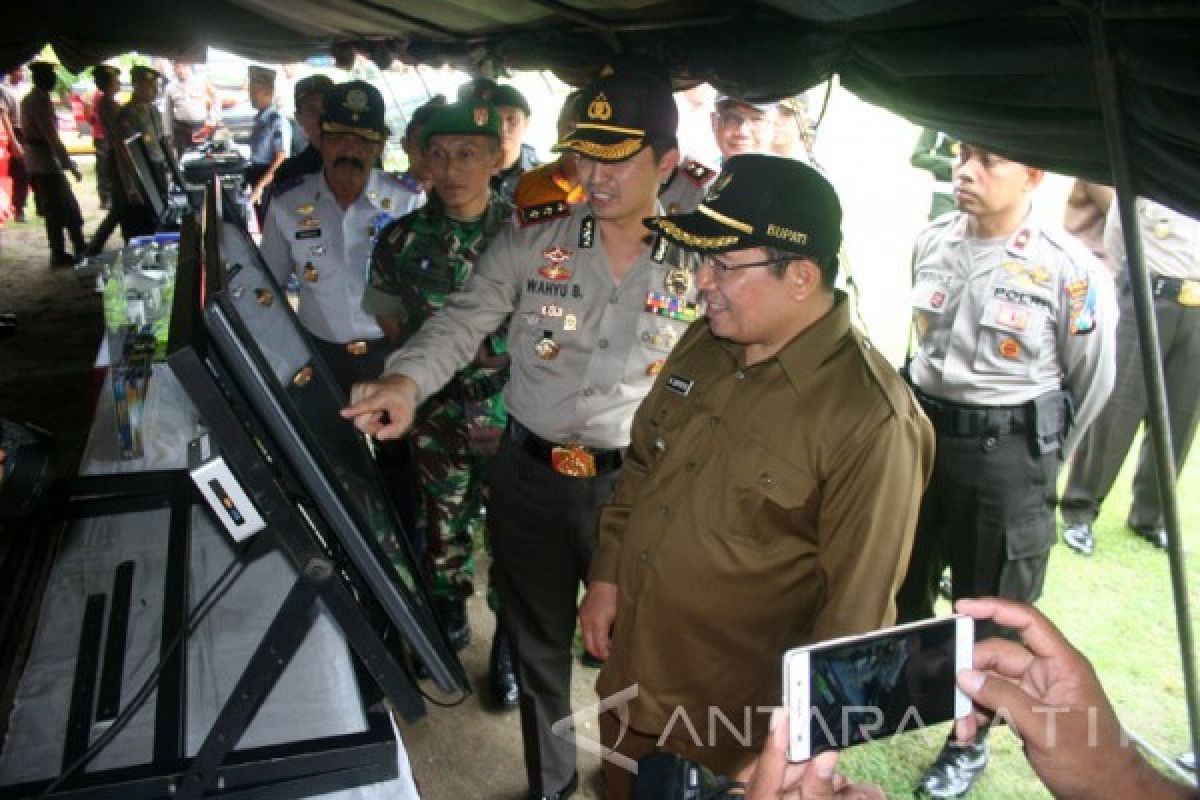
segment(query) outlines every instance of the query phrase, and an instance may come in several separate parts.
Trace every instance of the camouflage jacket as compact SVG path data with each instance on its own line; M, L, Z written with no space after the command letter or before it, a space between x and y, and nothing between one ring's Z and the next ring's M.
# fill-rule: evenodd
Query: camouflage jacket
M474 221L461 221L448 217L438 196L432 192L425 206L393 222L382 231L371 256L367 286L362 303L365 312L379 316L392 316L400 321L401 331L395 345L402 346L432 314L441 309L450 293L460 290L473 271L480 255L496 235L508 224L513 212L513 207L493 192L484 215ZM498 364L485 358L486 367L476 363L459 372L456 378L468 384L482 380L496 373ZM499 356L508 352L503 327L488 337L486 355Z

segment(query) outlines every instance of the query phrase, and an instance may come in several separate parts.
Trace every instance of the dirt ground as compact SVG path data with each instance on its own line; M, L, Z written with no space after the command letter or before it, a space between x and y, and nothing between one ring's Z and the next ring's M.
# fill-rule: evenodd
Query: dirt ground
M0 226L0 311L18 315L17 333L0 338L0 417L31 423L55 433L60 475L74 475L91 425L99 381L93 366L103 332L101 297L94 289L94 279L71 268L51 268L42 219L35 216L31 197L27 209L28 223ZM480 700L486 693L487 662L494 621L481 593L469 601L474 638L461 656L477 692L452 710L430 706L428 716L412 726L402 724L401 733L424 798L428 800L524 799L526 788L518 714L485 711ZM95 229L103 216L96 194L91 159L77 158L85 178L73 186L85 216L85 235ZM576 665L573 684L574 707L587 708L595 702L593 685L597 671ZM577 798L597 798L599 758L580 752L581 787ZM580 734L595 737L594 716L582 716ZM0 528L0 547L22 532ZM486 574L486 562L479 564L480 574ZM119 237L114 234L109 245L116 246Z

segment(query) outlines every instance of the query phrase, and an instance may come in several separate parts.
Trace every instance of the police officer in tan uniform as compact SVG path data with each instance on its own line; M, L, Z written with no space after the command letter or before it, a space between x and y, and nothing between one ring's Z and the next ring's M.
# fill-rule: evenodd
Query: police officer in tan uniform
M1139 197L1137 204L1138 229L1154 297L1154 313L1159 333L1174 462L1178 473L1185 463L1200 415L1200 222L1153 201ZM1085 436L1074 456L1061 504L1065 543L1074 551L1090 556L1095 546L1092 525L1125 460L1148 405L1121 222L1113 204L1105 234L1105 246L1121 269L1120 320L1117 333L1118 369L1116 385L1107 405ZM1156 547L1167 547L1151 436L1144 436L1133 482L1133 501L1126 521L1130 530Z
M790 158L752 154L731 157L707 198L693 213L646 220L649 227L705 259L696 277L706 301L706 318L694 324L672 353L634 420L631 444L614 499L602 514L589 590L580 612L586 647L607 660L596 687L602 697L612 698L636 683L638 696L600 715L601 742L632 761L660 747L699 762L716 772L729 772L763 743L770 708L778 703L782 654L791 647L886 626L895 618L894 594L904 576L920 500L933 460L933 430L897 372L850 323L850 302L835 286L841 237L841 207L833 187L813 168ZM607 800L629 797L629 774L611 757L604 764ZM734 724L736 732L709 725L717 710Z
M582 93L579 125L555 148L579 153L579 175L589 200L540 225L510 226L489 245L463 291L454 295L388 363L384 379L355 387L351 407L342 412L367 432L388 439L399 435L410 425L415 408L471 360L480 342L511 314L508 348L513 364L503 397L511 420L491 468L489 510L503 618L514 648L530 798L566 798L578 787L574 742L551 731L553 724L570 716L571 648L579 586L588 574L600 506L610 498L629 437L632 416L670 351L701 311L692 273L664 239L649 240L641 221L657 212L656 189L679 161L675 138L677 113L668 81L661 74L619 66L606 68Z
M931 616L936 581L946 563L951 567L953 597L996 596L1032 603L1041 593L1050 548L1055 541L1055 486L1062 460L1103 407L1115 379L1116 304L1111 277L1084 245L1060 229L1039 223L1030 215L1031 197L1044 173L964 142L954 164L954 191L960 211L939 217L918 236L913 259L914 286L912 300L918 345L908 368L910 380L938 435L933 477L923 499L911 565L898 599L901 622ZM956 797L966 792L988 761L984 740L962 748L948 743L923 780L922 790L935 797Z

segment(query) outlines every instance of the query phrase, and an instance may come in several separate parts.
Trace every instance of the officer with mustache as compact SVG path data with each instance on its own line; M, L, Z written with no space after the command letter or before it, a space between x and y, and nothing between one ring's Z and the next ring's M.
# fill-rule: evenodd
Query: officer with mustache
M378 233L392 221L420 207L424 195L396 177L372 167L378 161L390 132L384 121L385 102L377 89L367 82L355 81L334 86L325 96L319 146L323 169L279 183L268 211L260 247L263 257L282 287L293 272L299 284L299 317L347 393L354 382L376 378L381 373L389 345L374 317L361 309L370 254Z

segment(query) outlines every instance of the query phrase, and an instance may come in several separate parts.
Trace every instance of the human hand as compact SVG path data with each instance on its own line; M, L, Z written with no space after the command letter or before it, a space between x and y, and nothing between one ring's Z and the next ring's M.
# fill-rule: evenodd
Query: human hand
M958 686L976 703L977 711L957 723L956 730L960 742L972 740L979 725L994 718L1006 720L1021 739L1032 767L1055 797L1064 800L1099 796L1156 798L1175 797L1178 788L1152 770L1124 738L1119 722L1090 662L1040 612L1030 606L996 598L958 600L956 610L977 620L989 620L1018 632L1024 645L996 637L975 645L974 670L964 670L958 674Z
M884 800L885 796L879 787L851 783L836 771L838 756L837 751L825 751L809 761L796 764L787 761L788 728L788 716L785 709L779 708L772 713L771 732L760 756L739 774L738 779L746 784L744 800Z
M598 659L605 660L609 658L612 626L616 615L618 596L618 588L616 584L597 580L590 583L579 611L584 646L586 650Z
M406 375L399 374L385 376L375 381L354 384L351 391L350 404L340 412L343 418L352 420L358 429L382 441L399 438L411 427L418 403L418 390L415 382ZM388 418L386 423L384 417L385 412Z

